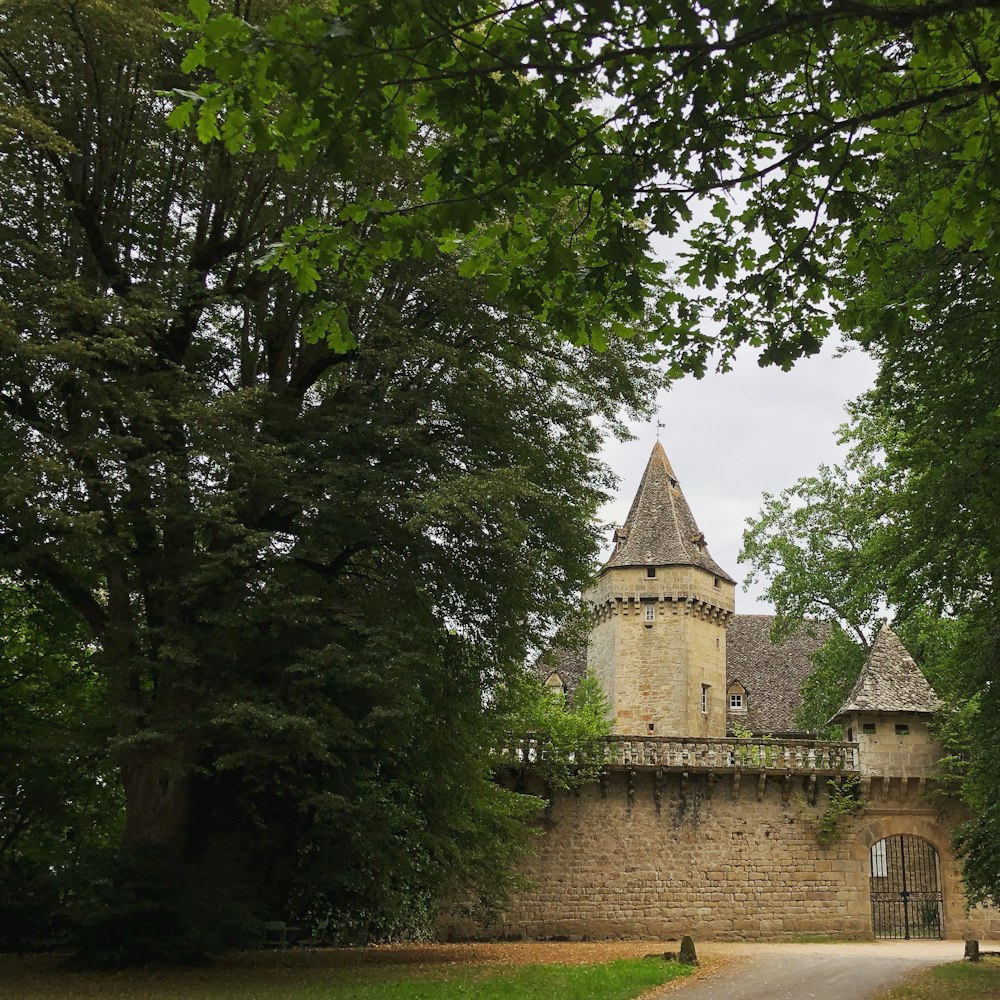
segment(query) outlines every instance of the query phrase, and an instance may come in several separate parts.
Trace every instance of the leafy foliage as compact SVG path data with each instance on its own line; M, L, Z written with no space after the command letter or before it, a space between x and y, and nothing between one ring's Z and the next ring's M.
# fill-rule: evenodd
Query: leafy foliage
M881 465L870 454L855 450L846 466L821 466L816 475L805 477L776 497L765 495L762 514L749 520L739 559L751 566L748 580L768 579L765 595L778 610L778 635L788 635L808 617L834 621L867 650L874 636L885 591L881 566L882 527L886 523L890 499L885 492Z
M835 626L827 642L810 656L816 667L802 685L802 703L796 713L796 725L804 730L816 733L822 738L843 739L842 727L829 721L844 704L858 678L866 656L865 648L845 634L839 627Z
M603 769L605 756L594 747L595 741L611 733L612 727L610 704L598 678L589 670L578 684L568 702L563 692L546 689L532 677L524 679L528 689L523 707L513 715L510 745L516 748L518 737L524 734L531 734L539 739L543 757L533 769L550 788L570 788L596 779Z
M0 840L0 951L52 945L56 939L63 892L78 867L112 843L120 832L121 800L105 750L109 727L105 687L93 664L93 651L82 623L44 588L20 586L9 581L0 588L0 738Z
M400 160L416 158L425 181L417 198L400 203L360 187L336 223L294 233L281 250L295 270L322 264L363 271L390 254L411 253L413 227L436 234L472 272L488 275L494 294L515 296L535 313L562 317L581 340L588 336L579 312L604 301L605 316L633 328L647 299L655 303L650 325L676 369L702 371L716 348L726 358L742 342L760 347L762 361L785 365L816 348L835 320L835 309L867 275L877 283L897 248L968 247L992 262L997 168L990 144L997 122L998 21L990 3L949 1L932 5L710 2L696 8L677 1L574 5L532 0L512 6L458 2L410 5L407 10L349 2L294 5L261 26L194 2L191 16L173 21L191 46L184 66L210 73L197 92L181 94L175 120L194 122L203 139L221 136L230 149L274 150L285 163L322 162L350 174L372 142ZM694 226L681 274L698 295L695 304L672 288L650 264L647 223L659 233L676 236L692 225L692 203L708 198L710 220ZM895 160L924 153L949 160L951 174L921 177L906 212L885 214L883 197L895 184ZM545 225L545 214L563 201L591 227L593 253ZM352 223L370 219L374 240L358 243ZM704 330L706 316L722 325L718 338Z
M151 2L32 0L0 8L0 97L7 108L0 158L6 253L0 265L0 572L53 595L60 614L83 632L95 703L84 712L124 820L120 841L69 899L80 950L116 963L191 957L190 941L210 950L236 941L255 918L315 913L356 939L421 931L450 891L477 891L487 903L503 896L533 802L493 784L489 748L510 723L483 700L517 671L589 574L597 544L590 524L611 480L598 464L595 420L642 407L658 380L637 346L620 339L590 298L569 316L492 295L490 277L439 245L439 230L406 222L406 252L365 253L347 269L288 258L283 239L298 226L343 229L373 247L385 233L352 211L359 189L402 204L419 199L425 180L419 159L399 158L374 138L340 170L267 152L252 157L170 127L165 93L183 85L181 48L165 36ZM587 256L596 253L588 223L570 203L552 202L544 224ZM572 347L583 319L603 352ZM201 138L214 135L209 114L198 114ZM52 677L71 676L56 658Z
M945 786L959 791L974 816L961 832L967 892L973 900L995 899L1000 890L992 861L1000 844L994 817L997 706L993 697L997 659L997 567L1000 562L1000 535L995 484L995 457L998 452L998 302L991 258L971 241L954 246L943 242L918 247L902 242L887 251L884 268L863 281L844 316L855 337L877 356L881 366L875 389L853 407L848 435L853 447L852 464L865 470L853 488L839 494L841 520L861 520L863 565L845 559L837 581L835 562L818 559L809 564L822 572L800 574L796 583L808 597L812 585L829 586L841 606L866 609L881 601L896 609L899 634L948 704L939 728L946 745ZM919 206L929 184L947 185L959 170L946 149L913 148L886 160L886 183L880 194L887 217L902 218ZM794 544L812 555L831 548L827 540L804 542L801 533ZM943 125L957 144L970 120L962 118ZM779 551L768 539L754 538L759 552ZM791 506L797 501L795 488L783 498ZM871 472L872 493L863 492ZM816 495L803 491L807 506ZM833 582L824 582L826 567Z
M859 778L852 775L839 784L831 779L828 783L829 800L816 825L816 841L824 849L831 847L841 836L845 820L863 810L865 804L858 797Z

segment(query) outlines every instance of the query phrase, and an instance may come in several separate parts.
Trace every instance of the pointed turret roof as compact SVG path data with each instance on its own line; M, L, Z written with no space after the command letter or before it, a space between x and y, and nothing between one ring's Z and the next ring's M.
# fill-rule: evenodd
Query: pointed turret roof
M894 631L886 624L876 637L857 682L841 709L831 721L835 721L851 714L861 712L912 713L930 714L940 707L941 702Z
M701 568L730 582L735 582L714 560L708 551L704 536L695 521L662 445L658 441L654 447L625 524L615 532L615 548L604 568L631 566L660 565L689 565Z

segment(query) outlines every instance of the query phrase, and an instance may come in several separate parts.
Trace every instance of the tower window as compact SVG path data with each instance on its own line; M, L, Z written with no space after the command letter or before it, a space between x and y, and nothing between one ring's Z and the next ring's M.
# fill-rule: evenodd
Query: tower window
M656 607L652 604L647 604L645 607L645 622L651 622L655 621L656 613Z
M646 566L646 574L647 578L656 578L656 566Z
M720 579L717 575L716 577L715 575L713 585L716 589L720 587Z
M709 707L709 695L710 685L702 684L701 687L701 712L708 715Z

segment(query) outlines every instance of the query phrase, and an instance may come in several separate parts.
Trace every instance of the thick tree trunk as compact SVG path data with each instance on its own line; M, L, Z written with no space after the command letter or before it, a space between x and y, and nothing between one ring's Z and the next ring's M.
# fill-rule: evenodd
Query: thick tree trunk
M126 818L123 836L123 846L126 850L149 846L160 848L172 856L180 857L185 848L188 830L190 773L194 755L187 738L177 735L164 735L153 745L129 749L124 756L121 771L126 800Z

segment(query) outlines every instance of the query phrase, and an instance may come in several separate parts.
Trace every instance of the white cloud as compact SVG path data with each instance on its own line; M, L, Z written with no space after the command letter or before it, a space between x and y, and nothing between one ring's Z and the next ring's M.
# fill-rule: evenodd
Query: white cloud
M752 351L742 351L730 373L681 380L659 398L660 438L701 530L705 533L711 554L741 584L748 568L737 563L745 519L759 512L763 492L776 493L811 472L822 462L837 462L844 454L835 441L835 429L845 421L844 405L869 388L876 372L875 361L857 350L837 358L835 345L828 345L817 356L799 361L790 372L758 367ZM618 496L601 511L602 520L620 524L626 516L656 437L656 420L633 429L637 439L623 444L610 438L602 457L621 479ZM759 584L748 593L737 591L737 611L767 613L774 609L761 601Z

